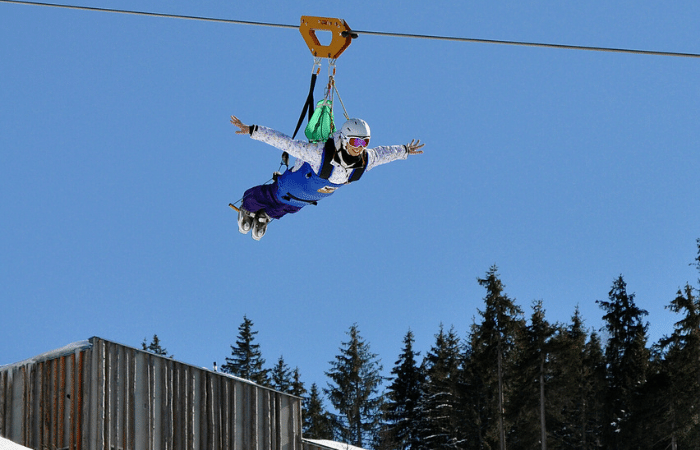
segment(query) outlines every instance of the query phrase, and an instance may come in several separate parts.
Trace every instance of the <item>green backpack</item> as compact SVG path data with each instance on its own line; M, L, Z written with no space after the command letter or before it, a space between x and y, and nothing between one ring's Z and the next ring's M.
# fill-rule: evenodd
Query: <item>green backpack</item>
M332 100L325 98L316 104L316 108L305 129L305 134L308 140L313 143L321 142L325 142L331 135L335 131L335 127L333 113Z

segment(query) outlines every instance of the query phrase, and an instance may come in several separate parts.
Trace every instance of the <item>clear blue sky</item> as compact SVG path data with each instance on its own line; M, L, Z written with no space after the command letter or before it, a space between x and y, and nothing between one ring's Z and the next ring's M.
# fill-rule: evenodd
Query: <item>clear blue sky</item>
M338 60L337 85L350 115L366 119L372 128L372 144L402 144L418 137L426 143L425 154L377 168L323 202L272 224L260 243L238 233L235 214L227 205L249 187L267 180L280 163L278 150L234 133L229 115L291 134L306 96L313 59L297 30L65 10L0 2L0 364L15 362L93 335L135 346L156 333L179 361L207 367L228 357L245 313L253 322L269 367L283 354L288 365L300 367L303 381L325 386L328 368L353 322L389 371L400 352L402 338L410 327L423 354L433 343L441 322L464 338L486 292L476 282L495 263L508 293L529 317L533 300L542 300L550 322L568 321L578 304L589 328L600 328L602 312L594 302L606 299L613 280L622 273L640 308L648 309L652 341L669 332L678 318L664 308L687 281L695 285L700 274L691 266L700 234L699 59L633 55L367 36L360 36ZM170 1L81 1L83 5L297 25L301 15L341 17L358 30L440 35L700 53L700 5L697 1L489 2L398 2ZM342 121L342 108L336 104L336 120Z

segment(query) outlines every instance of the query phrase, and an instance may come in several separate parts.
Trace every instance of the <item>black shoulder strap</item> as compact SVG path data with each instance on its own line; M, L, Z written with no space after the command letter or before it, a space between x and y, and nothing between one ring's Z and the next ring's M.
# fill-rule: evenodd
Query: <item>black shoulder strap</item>
M365 171L367 166L367 154L365 153L363 160L363 165L359 168L355 169L351 175L348 181L349 183L357 181L361 178Z
M332 161L336 150L334 140L332 136L326 143L324 147L323 158L322 164L319 173L320 177L327 180L330 176L333 170ZM348 183L357 181L362 177L367 165L367 154L365 153L363 160L364 162L362 166L353 170L348 180Z
M334 155L336 151L334 139L331 136L326 142L324 148L322 162L321 167L319 172L319 176L323 179L328 179L332 173L333 167L331 163L333 159Z
M299 130L304 118L308 110L308 119L310 120L313 114L314 108L314 98L313 96L317 75L316 73L312 73L309 93L307 97L306 103L304 105L299 119L292 138L293 140Z

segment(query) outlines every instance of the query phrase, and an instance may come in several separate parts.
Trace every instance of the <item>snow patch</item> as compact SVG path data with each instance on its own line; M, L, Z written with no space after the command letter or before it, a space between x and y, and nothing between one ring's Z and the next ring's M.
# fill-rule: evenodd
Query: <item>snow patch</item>
M337 450L365 450L363 449L349 444L343 443L327 440L320 440L310 439L304 438L304 440L313 444L326 447Z
M25 447L14 442L10 440L0 437L0 450L29 450L28 447Z
M65 346L33 357L20 362L4 365L0 365L0 369L5 369L13 367L36 363L54 359L74 353L74 352L88 348L92 345L89 340L84 340L69 344Z

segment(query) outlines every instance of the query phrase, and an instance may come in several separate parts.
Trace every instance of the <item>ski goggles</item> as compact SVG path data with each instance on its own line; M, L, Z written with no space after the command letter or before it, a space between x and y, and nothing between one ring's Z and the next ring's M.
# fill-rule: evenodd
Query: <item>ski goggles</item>
M353 137L349 138L349 144L355 147L367 147L369 143L370 139L369 137L363 138L356 137Z

